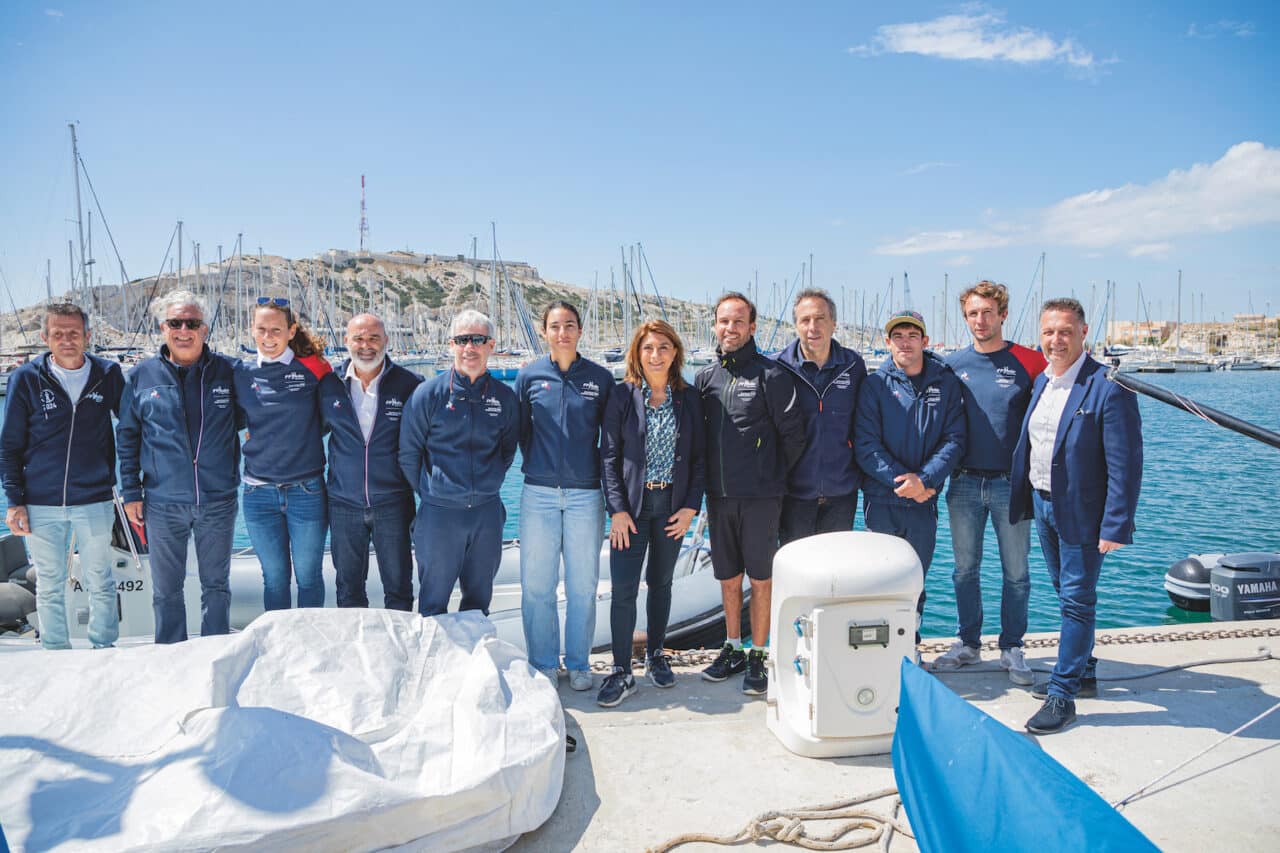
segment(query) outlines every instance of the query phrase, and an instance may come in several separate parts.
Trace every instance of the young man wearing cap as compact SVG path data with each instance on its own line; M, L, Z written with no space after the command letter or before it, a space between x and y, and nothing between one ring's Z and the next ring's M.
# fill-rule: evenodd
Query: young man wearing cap
M932 671L951 671L979 662L983 616L980 572L988 515L996 535L1003 576L999 634L1000 664L1014 683L1026 686L1033 684L1032 672L1025 661L1022 647L1028 619L1030 518L1013 524L1009 518L1010 474L1013 452L1035 379L1046 368L1043 354L1003 339L1003 323L1007 317L1009 297L1006 286L984 280L962 292L959 303L973 339L972 345L954 353L946 360L963 384L967 432L966 451L949 484L946 497L955 561L953 579L958 615L958 638L950 649L931 664Z
M893 314L885 326L891 357L863 383L855 416L855 456L865 475L863 485L865 522L868 530L902 537L912 545L926 574L930 566L936 545L938 491L962 458L966 435L961 383L943 360L927 350L928 340L924 320L919 313L907 310ZM926 595L921 591L917 611L922 614Z

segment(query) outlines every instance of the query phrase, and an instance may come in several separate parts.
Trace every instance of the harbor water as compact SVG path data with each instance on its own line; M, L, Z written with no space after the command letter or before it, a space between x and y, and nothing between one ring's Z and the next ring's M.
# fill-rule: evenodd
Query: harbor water
M1098 627L1106 628L1208 621L1208 614L1190 614L1173 607L1163 589L1162 578L1170 563L1195 553L1280 550L1280 516L1275 495L1280 479L1280 452L1148 398L1141 397L1145 461L1135 543L1106 557L1099 583ZM1152 382L1272 430L1280 431L1280 371L1159 375ZM945 500L939 503L938 548L926 584L928 600L922 632L925 636L946 636L955 632L955 611L951 577L953 558ZM1030 632L1056 631L1060 626L1057 605L1033 531L1031 555ZM993 533L987 533L982 573L986 634L999 631L1000 567ZM507 509L506 538L517 537L522 480L519 456L501 490ZM237 525L236 546L250 545L241 517ZM864 528L860 509L855 527Z

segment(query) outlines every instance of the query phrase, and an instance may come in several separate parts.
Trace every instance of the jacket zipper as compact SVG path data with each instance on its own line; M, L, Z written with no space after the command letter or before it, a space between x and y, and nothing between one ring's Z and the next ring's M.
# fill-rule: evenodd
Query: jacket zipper
M195 488L196 506L201 506L198 459L202 445L203 431L205 423L205 384L207 377L207 372L202 366L200 384L200 426L197 437L197 442L193 457L193 469ZM185 406L184 408L184 420L185 418ZM183 431L185 432L185 423Z
M823 405L825 394L840 377L848 373L854 366L852 363L843 370L835 375L823 391L819 392L817 388L799 371L791 369L789 365L786 365L780 361L779 362L813 390L818 399L820 414L825 410ZM820 432L823 428L823 421L820 417L818 420L818 429ZM826 492L820 480L820 498Z
M72 414L64 463L63 508L68 505L69 464L74 436L74 430L78 405L78 401L71 400ZM102 384L103 379L101 377L95 385L81 392L81 400L89 393L96 391L97 387ZM70 395L65 393L65 388L63 392L70 401ZM61 383L55 381L60 389Z

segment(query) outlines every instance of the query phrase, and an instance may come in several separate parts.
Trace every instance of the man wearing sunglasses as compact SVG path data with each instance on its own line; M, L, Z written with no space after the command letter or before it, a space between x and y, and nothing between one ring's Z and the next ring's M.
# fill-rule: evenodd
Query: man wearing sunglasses
M232 361L209 350L203 302L189 291L171 291L152 305L164 341L158 354L138 364L127 377L116 434L126 515L134 525L145 527L150 555L156 643L178 643L188 637L184 588L189 540L194 536L201 591L201 637L229 633L229 569L236 515L240 446Z
M419 571L419 613L426 617L446 612L455 582L461 584L460 610L479 609L487 615L492 596L493 579L499 567L506 512L498 493L516 452L519 436L519 412L515 391L488 373L487 364L494 347L492 321L478 311L467 309L456 316L450 327L453 367L418 386L405 409L401 425L399 463L404 476L422 498L413 532Z

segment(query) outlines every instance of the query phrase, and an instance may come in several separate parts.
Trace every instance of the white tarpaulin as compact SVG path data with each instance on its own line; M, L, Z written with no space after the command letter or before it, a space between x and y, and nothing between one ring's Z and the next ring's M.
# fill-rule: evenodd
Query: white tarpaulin
M494 637L492 624L476 612L430 619L395 611L354 610L287 610L263 615L241 633L166 646L0 654L0 826L14 851L253 849L363 851L405 845L414 850L501 849L548 818L558 802L563 779L565 731L555 687L533 671L520 651Z

